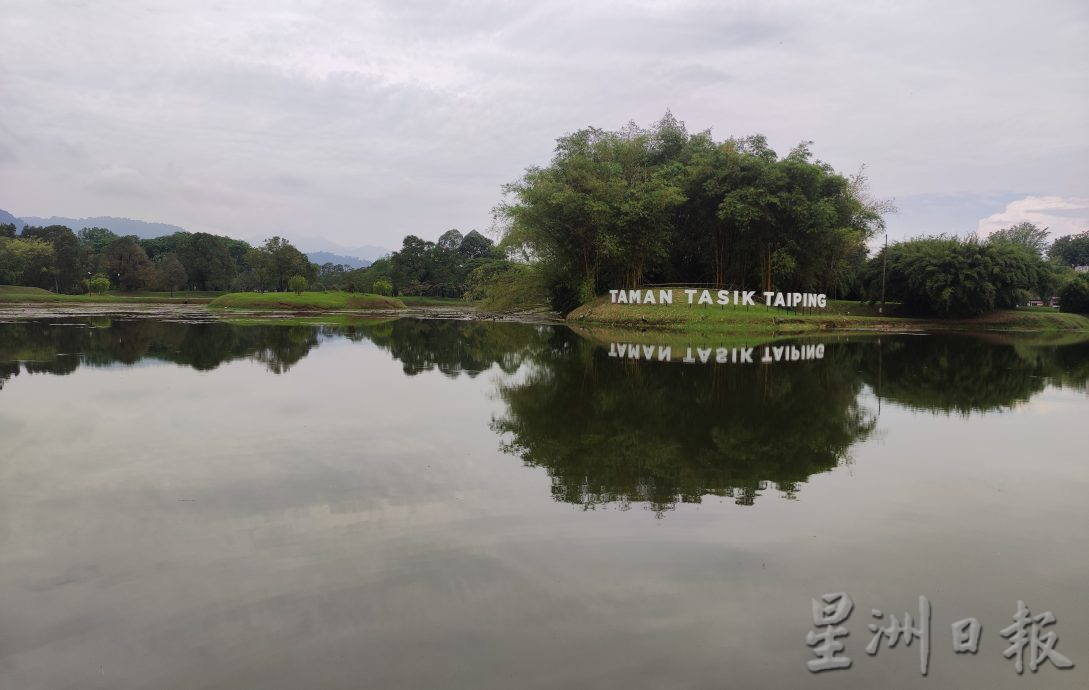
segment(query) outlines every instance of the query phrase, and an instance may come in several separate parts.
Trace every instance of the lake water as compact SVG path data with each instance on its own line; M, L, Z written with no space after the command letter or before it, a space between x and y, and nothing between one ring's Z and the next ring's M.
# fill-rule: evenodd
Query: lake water
M810 340L748 350L709 343L574 332L564 327L410 319L343 326L256 325L75 315L59 319L0 322L0 687L15 690L80 688L474 688L1086 688L1089 684L1089 345L1034 338L901 335ZM1020 599L1034 615L1052 611L1058 650L1076 665L1061 671L1049 660L1018 677L1000 631L1012 624ZM814 597L846 591L854 605L841 638L850 669L810 673ZM919 628L921 595L930 602L928 676L920 675L921 638L867 655L870 629L910 613ZM983 626L976 653L954 653L952 625L972 616Z

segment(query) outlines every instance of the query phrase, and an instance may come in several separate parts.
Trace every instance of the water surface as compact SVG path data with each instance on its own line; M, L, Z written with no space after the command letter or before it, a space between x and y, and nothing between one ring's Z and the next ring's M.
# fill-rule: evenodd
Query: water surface
M1089 683L1089 553L1085 427L1089 414L1089 344L1044 338L903 336L778 343L745 351L638 335L633 343L548 326L403 319L338 327L246 325L74 314L63 319L0 322L0 688L659 688L1086 687ZM1016 674L999 631L1011 623L1019 601L1056 615L1057 646L1077 667ZM813 674L807 670L812 598L843 590L856 603L842 639L851 669ZM920 594L932 603L929 676L920 676L918 642L866 655L872 609L917 619ZM971 616L983 627L978 654L954 654L950 625Z

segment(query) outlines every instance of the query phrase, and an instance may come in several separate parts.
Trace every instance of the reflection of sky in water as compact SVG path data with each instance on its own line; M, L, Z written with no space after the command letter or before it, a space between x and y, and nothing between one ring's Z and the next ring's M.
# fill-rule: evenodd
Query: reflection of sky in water
M0 400L0 686L16 688L583 687L1085 687L1089 662L1089 601L1084 596L1088 473L1079 436L1089 405L1084 392L1048 387L1011 411L936 415L884 400L875 433L849 448L850 462L811 477L792 501L770 488L750 507L712 495L657 516L638 503L626 512L607 504L590 511L552 500L547 474L501 451L491 420L509 412L496 387L511 380L495 366L473 378L428 371L405 377L402 362L368 340L330 339L278 376L245 357L204 372L176 366L81 368L68 376L20 375L6 381ZM1069 672L1044 667L1035 677L1017 678L997 631L1009 623L1018 599L1058 615L1059 648L1079 665ZM857 604L844 641L855 666L846 672L809 675L810 597L846 589ZM916 646L864 654L870 610L915 611L920 593L933 603L930 676L919 677ZM973 657L952 653L949 624L970 615L984 623L981 650ZM875 403L869 382L859 390L867 407Z

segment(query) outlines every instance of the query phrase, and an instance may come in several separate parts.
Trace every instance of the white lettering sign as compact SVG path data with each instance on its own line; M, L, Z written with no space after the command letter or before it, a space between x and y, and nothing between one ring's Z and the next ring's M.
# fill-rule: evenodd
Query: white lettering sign
M685 297L683 304L691 305L746 306L756 306L757 291L719 290L688 288L683 290ZM631 304L674 305L674 289L625 289L609 289L611 304ZM823 309L827 307L827 297L824 293L778 292L761 292L766 307L791 308L818 308Z

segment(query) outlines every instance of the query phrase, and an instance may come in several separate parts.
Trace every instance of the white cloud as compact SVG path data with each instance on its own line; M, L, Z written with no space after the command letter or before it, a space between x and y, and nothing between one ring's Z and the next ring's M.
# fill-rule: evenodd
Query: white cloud
M1089 230L1089 198L1082 198L1051 196L1028 196L1005 205L1005 209L980 220L977 227L977 234L981 237L986 237L994 232L1022 222L1030 222L1040 227L1048 228L1052 239Z

